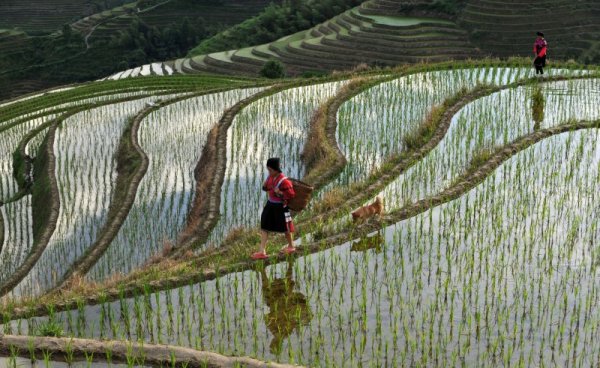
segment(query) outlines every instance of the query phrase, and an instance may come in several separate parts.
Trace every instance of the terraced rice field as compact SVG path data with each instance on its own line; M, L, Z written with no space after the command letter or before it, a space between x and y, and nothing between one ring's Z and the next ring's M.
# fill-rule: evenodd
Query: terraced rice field
M231 0L225 0L217 2L191 2L184 0L161 0L140 4L136 1L86 17L72 24L73 28L85 34L89 34L89 41L93 43L100 41L108 41L116 34L127 29L134 19L138 19L151 27L163 28L177 23L187 17L192 22L201 17L205 21L207 26L222 27L237 24L257 14L271 3L265 0L254 0L242 2Z
M600 72L568 64L551 70L545 78L535 78L526 66L489 63L438 64L360 75L345 74L321 79L288 80L272 86L262 81L222 77L172 76L102 81L0 105L0 263L1 322L0 365L36 364L104 367L113 362L125 366L306 366L341 367L382 366L597 366L600 362L597 277L600 207L596 196L600 188ZM250 262L248 255L256 250L259 218L264 201L265 160L271 156L281 156L286 175L319 183L309 208L294 216L298 230L298 252L291 256L276 255L284 240L275 236L268 245L269 259ZM378 196L382 196L387 210L381 217L353 223L348 213Z
M478 57L479 53L469 39L467 32L451 21L439 18L410 17L398 14L387 15L371 14L363 5L345 12L320 25L282 38L270 43L236 50L232 50L204 55L196 55L155 65L151 68L147 65L126 73L120 72L107 78L118 79L147 75L139 72L146 67L146 73L154 75L207 73L257 75L263 65L270 59L276 58L284 62L288 74L293 75L353 68L361 64L388 66L407 63L449 60L461 60Z
M527 55L532 44L531 35L531 29L543 29L549 36L551 51L554 58L560 59L574 58L585 53L595 42L600 31L600 27L595 20L599 7L598 3L593 1L580 1L575 8L570 1L562 0L555 0L539 3L518 0L505 3L489 0L468 1L460 16L460 21L466 29L475 30L479 35L479 45L487 53L493 53L499 56ZM527 16L536 13L535 17Z
M329 72L336 70L349 70L366 65L379 67L424 62L475 59L483 57L530 57L536 30L546 32L549 44L549 60L576 60L587 63L596 63L597 40L600 34L600 24L597 19L600 9L597 1L579 0L575 6L567 0L550 0L542 4L524 0L513 0L509 2L469 0L459 2L456 9L444 15L444 7L431 0L406 1L402 0L369 0L314 27L269 43L204 55L193 50L188 57L136 68L127 73L118 73L106 77L116 79L147 75L208 73L256 76L268 59L278 59L285 65L288 76ZM116 17L125 27L129 17ZM427 18L421 14L431 14Z

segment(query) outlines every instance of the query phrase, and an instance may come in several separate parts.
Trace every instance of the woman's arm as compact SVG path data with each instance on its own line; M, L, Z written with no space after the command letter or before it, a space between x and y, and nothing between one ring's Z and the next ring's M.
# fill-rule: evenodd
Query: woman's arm
M538 55L538 57L542 57L546 56L547 52L547 48L545 45L541 50Z

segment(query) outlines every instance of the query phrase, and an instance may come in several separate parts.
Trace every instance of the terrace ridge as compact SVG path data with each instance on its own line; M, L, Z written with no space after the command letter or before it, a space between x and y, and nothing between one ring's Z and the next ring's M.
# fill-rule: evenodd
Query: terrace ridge
M111 356L111 360L119 362L127 362L132 360L142 364L150 364L158 366L171 366L174 361L191 368L209 367L214 368L239 367L256 368L302 368L300 365L295 365L261 361L250 357L243 357L227 356L217 353L170 345L162 345L120 341L116 340L104 340L73 338L7 335L0 334L0 352L10 355L13 349L20 351L37 354L41 356L49 353L53 356L58 356L67 361L77 358L84 361L88 356L101 357Z

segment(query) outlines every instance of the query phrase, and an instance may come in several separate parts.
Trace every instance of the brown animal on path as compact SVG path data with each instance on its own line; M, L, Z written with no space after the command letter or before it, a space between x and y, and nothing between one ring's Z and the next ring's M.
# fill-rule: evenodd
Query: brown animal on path
M378 215L380 219L383 214L384 207L382 198L378 195L373 203L359 208L352 213L352 217L354 222Z

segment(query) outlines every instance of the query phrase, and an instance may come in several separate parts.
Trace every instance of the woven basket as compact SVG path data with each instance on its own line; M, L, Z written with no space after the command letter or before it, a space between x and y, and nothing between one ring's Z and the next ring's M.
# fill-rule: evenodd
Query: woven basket
M287 204L290 209L297 212L301 211L306 208L312 196L313 190L314 192L314 187L297 179L293 179L289 178L293 185L293 188L295 192L295 197L289 200Z

